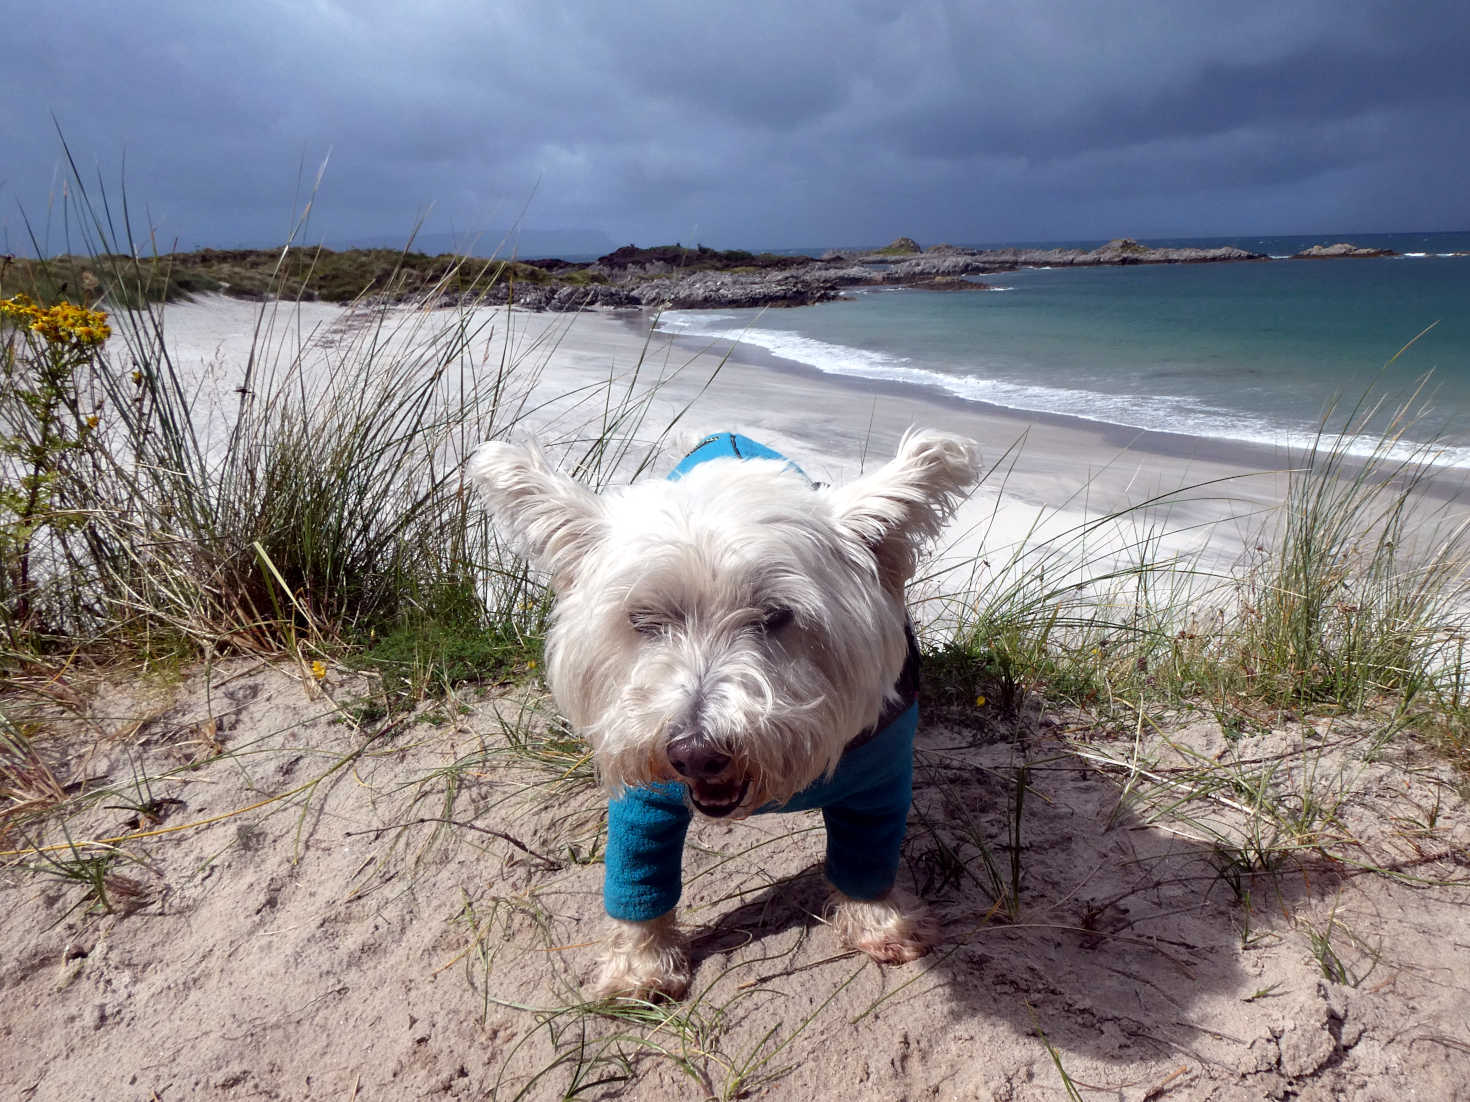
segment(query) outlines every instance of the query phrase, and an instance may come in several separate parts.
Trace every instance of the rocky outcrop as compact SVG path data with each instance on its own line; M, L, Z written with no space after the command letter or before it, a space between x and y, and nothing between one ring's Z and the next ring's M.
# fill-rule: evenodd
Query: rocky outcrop
M645 306L681 309L702 309L732 307L755 307L808 305L840 297L836 283L826 275L792 271L757 272L704 271L663 280L645 282L633 290Z
M900 236L883 248L875 251L880 255L909 255L921 253L923 249L912 238L905 236Z
M537 311L569 312L591 307L642 309L644 302L630 287L612 284L522 283L500 282L472 294L447 294L436 300L438 306L502 305L507 303Z
M885 270L883 282L900 283L918 280L974 274L986 270L994 270L987 260L975 254L952 253L938 256L927 255L893 264Z
M995 266L990 270L1007 270L1022 267L1053 267L1156 264L1210 263L1265 260L1270 259L1264 254L1254 253L1232 246L1209 248L1154 248L1127 238L1120 238L1092 250L1076 249L1022 249L1014 248L969 251L968 255L977 261ZM956 254L967 252L955 249Z
M923 251L911 238L901 237L884 249L873 251L832 250L819 258L667 246L647 249L629 245L576 269L551 261L538 261L536 266L557 279L494 288L487 301L504 302L508 296L519 305L538 310L569 311L588 307L704 309L809 305L843 297L844 290L860 287L902 287L955 292L989 289L975 276L1025 267L1044 267L1202 263L1268 259L1238 248L1154 248L1125 237L1094 249L972 249L940 244Z
M584 269L591 275L616 277L632 275L657 276L680 272L741 270L748 269L759 271L801 269L817 262L811 256L748 252L744 250L714 250L701 245L691 249L676 245L647 248L628 245L602 257Z
M1147 264L1209 263L1270 259L1265 255L1230 246L1211 248L1155 248L1127 238L1119 238L1095 249L1034 249L1010 248L979 250L949 245L937 245L912 258L884 252L834 252L825 253L821 262L882 266L892 273L917 279L941 275L969 274L1011 270L1022 267L1054 267Z
M538 311L569 312L593 307L617 309L701 309L808 305L841 297L839 277L833 273L811 276L801 272L699 271L688 273L637 274L613 283L495 285L487 294L474 298L474 303L503 304L509 301L520 307ZM457 296L447 296L440 305L453 305L465 301ZM868 280L868 272L858 272L859 279Z
M1331 245L1316 245L1295 254L1289 259L1325 259L1348 258L1368 258L1394 256L1400 255L1392 249L1379 249L1361 246L1345 242L1341 242Z

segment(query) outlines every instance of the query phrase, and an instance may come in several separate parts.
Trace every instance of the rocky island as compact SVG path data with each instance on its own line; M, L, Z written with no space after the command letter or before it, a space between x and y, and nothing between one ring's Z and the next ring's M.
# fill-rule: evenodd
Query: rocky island
M889 287L958 292L986 291L985 275L1024 268L1191 264L1268 261L1270 257L1235 247L1156 247L1121 237L1096 248L970 248L939 244L924 248L907 236L878 249L835 249L818 256L668 245L646 248L630 244L589 262L553 258L504 260L377 249L337 250L294 246L283 250L200 250L154 257L64 256L41 261L5 257L6 276L46 297L49 288L61 297L82 286L93 297L125 306L143 300L166 300L213 292L235 297L349 301L426 302L438 306L510 302L532 310L571 311L589 307L620 309L705 309L809 305L841 298L855 289ZM1393 251L1340 243L1304 249L1293 260L1391 256Z
M1292 255L1289 259L1322 259L1390 257L1399 255L1395 250L1361 246L1346 242L1341 242L1331 245L1316 245Z
M858 288L895 287L950 291L984 291L989 286L977 277L1027 267L1043 267L1199 263L1266 260L1266 256L1235 248L1152 248L1130 239L1116 239L1096 249L1006 249L980 250L939 244L925 251L910 238L902 237L877 250L832 250L818 257L674 247L642 249L630 244L578 270L586 281L574 295L546 283L504 288L506 297L535 309L568 309L580 304L613 307L701 309L806 305L841 298L845 291ZM533 267L546 266L547 260L527 261Z

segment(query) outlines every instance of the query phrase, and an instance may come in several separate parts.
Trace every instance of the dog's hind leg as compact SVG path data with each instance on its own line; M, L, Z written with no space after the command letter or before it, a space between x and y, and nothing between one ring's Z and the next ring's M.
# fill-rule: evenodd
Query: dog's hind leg
M592 989L593 996L599 999L626 998L647 999L662 995L674 999L681 998L687 989L691 976L687 940L676 924L674 912L670 911L648 921L627 921L614 919L599 973Z

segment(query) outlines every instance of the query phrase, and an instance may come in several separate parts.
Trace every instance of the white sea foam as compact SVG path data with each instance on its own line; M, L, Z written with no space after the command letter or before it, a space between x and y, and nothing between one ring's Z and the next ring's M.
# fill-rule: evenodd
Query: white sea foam
M731 315L670 311L661 316L659 328L678 334L742 342L828 374L919 387L1019 412L1062 415L1126 428L1224 440L1301 451L1310 450L1317 438L1314 429L1214 406L1185 395L1108 393L1085 389L1012 382L969 374L955 374L915 365L910 358L828 342L787 331L729 326ZM1437 465L1470 469L1470 447L1447 446L1427 454L1420 446L1406 442L1390 451L1391 458L1432 458ZM1378 437L1364 434L1339 442L1348 454L1367 457L1382 448Z
M707 323L737 321L736 315L713 313L698 315L670 310L662 313L659 317L658 329L674 332L682 332L688 330L692 332L706 332Z

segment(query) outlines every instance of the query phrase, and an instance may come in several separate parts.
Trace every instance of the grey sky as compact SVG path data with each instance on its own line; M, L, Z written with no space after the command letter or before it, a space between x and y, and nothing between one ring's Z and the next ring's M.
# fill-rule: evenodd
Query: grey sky
M154 228L160 247L278 243L330 151L306 237L331 244L402 240L423 211L432 233L509 226L522 214L527 228L598 230L610 244L679 242L753 248L878 243L904 232L925 243L1302 232L1310 234L1470 228L1470 81L1464 76L1470 17L1466 0L1366 3L1357 0L1004 2L765 0L735 4L518 0L514 3L236 2L23 4L3 0L8 39L0 120L0 245L25 248L24 211L39 231L67 176L53 113L90 187L99 172L116 199L124 166L135 228ZM47 241L64 244L53 205Z

